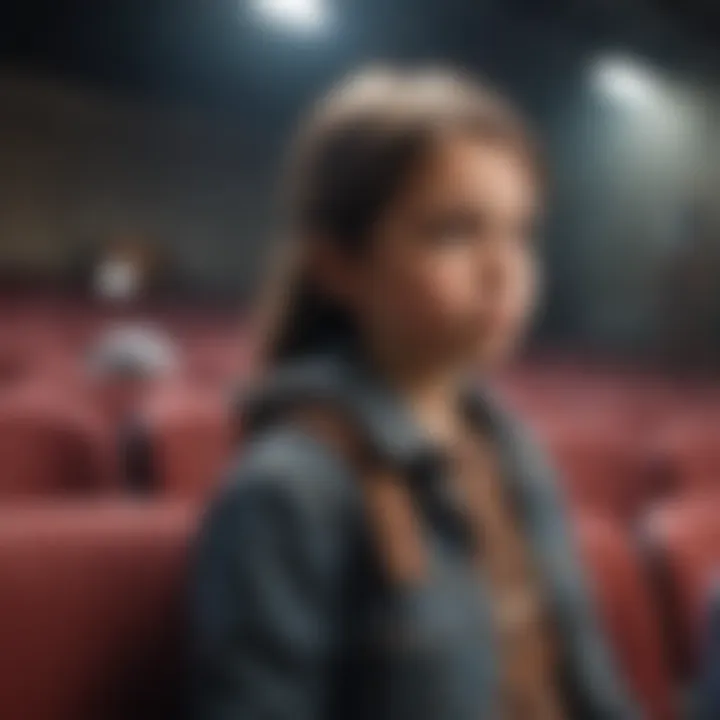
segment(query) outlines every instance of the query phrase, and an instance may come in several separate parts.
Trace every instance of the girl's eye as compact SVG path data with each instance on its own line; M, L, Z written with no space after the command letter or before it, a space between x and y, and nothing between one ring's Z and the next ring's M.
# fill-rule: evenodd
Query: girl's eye
M466 213L453 213L434 218L427 223L424 229L423 235L431 243L443 246L452 246L468 244L477 240L481 234L482 224L477 216Z

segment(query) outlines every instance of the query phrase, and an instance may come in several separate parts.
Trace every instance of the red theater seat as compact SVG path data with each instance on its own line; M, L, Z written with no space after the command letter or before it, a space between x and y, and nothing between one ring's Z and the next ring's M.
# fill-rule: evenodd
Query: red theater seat
M618 666L626 679L628 687L642 705L647 720L669 720L678 717L673 705L671 675L660 621L653 599L651 588L625 531L621 526L605 519L585 517L577 522L577 533L581 554L585 561L597 601L598 609L616 655Z
M226 403L216 394L196 391L185 386L164 390L150 401L145 410L145 419L149 434L152 458L152 472L160 492L170 496L203 497L214 488L229 457L231 449L231 432L229 410Z
M181 700L183 600L188 540L194 526L194 513L184 504L56 504L43 507L0 509L0 715L9 720L170 720L178 717L176 703Z
M657 574L658 595L662 600L674 646L678 670L684 677L691 677L696 669L702 646L703 632L710 586L720 571L720 493L713 495L684 498L657 508L647 517L646 526L650 557Z
M595 428L589 427L575 428L567 427L547 434L547 447L560 473L571 505L595 513L601 513L616 519L632 520L641 509L647 490L641 440L621 436L602 427Z
M92 493L107 489L114 481L111 447L101 422L77 400L41 383L18 387L0 396L0 497L16 497L53 494Z
M670 488L677 494L685 494L708 490L720 491L720 436L717 416L706 420L700 419L674 423L659 435L657 446L657 454L661 462L661 469L665 474Z
M29 372L29 364L26 358L14 348L0 345L0 391L12 386L23 379Z

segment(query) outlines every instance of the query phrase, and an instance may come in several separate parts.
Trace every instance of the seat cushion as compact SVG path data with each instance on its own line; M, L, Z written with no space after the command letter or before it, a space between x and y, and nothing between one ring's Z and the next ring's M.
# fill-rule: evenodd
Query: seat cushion
M16 508L0 507L0 705L3 717L21 720L114 720L175 718L182 682L182 648L183 602L188 541L194 526L195 510L185 505L165 503L76 503Z

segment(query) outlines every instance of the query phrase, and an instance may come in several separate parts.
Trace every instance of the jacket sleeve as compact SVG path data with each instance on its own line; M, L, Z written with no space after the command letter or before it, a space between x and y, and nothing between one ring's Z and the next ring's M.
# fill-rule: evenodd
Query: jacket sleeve
M286 430L252 442L205 520L197 550L193 595L193 619L195 654L193 716L199 720L322 720L332 684L329 676L342 613L341 578L349 549L348 467L318 443L297 431Z
M520 453L526 477L530 480L532 501L531 521L537 546L543 547L541 560L544 564L544 574L554 586L556 602L556 619L563 639L566 686L575 716L588 720L639 720L642 715L617 671L609 645L600 625L594 602L576 546L569 517L553 471L540 451L529 438L525 437L518 444L524 448Z

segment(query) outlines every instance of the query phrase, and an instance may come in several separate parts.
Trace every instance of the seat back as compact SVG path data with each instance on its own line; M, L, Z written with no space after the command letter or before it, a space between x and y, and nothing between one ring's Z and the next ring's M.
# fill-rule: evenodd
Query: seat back
M563 485L572 506L594 513L601 513L615 519L631 520L641 509L646 488L646 476L641 445L628 443L627 438L601 428L578 428L574 430L567 427L561 431L548 434L547 442L548 448L561 475Z
M673 644L676 668L683 677L690 678L697 670L702 652L708 601L711 585L720 570L720 493L678 499L655 508L646 519L645 530L648 541L648 548L658 584L658 597L662 599L664 612Z
M0 508L0 706L3 718L33 720L163 720L178 717L176 704L181 697L183 652L180 628L183 618L182 602L188 540L194 524L194 511L176 504L54 504L42 507Z
M175 390L167 390L149 402L144 416L149 435L152 457L152 468L159 491L170 496L203 498L216 486L221 473L225 467L231 452L231 433L229 407L215 394L180 388Z
M112 448L98 419L63 394L41 385L33 385L18 389L0 396L0 496L9 497L87 493L95 493L108 487L113 481Z
M660 620L652 595L652 590L641 563L625 530L621 525L602 518L585 516L577 522L577 535L593 589L600 617L615 652L617 665L628 686L644 710L643 716L649 720L670 720L677 717L672 694L672 678Z
M661 469L666 477L666 483L675 495L687 495L708 490L720 492L720 444L717 437L717 418L696 419L670 424L658 437L656 453L661 463Z

